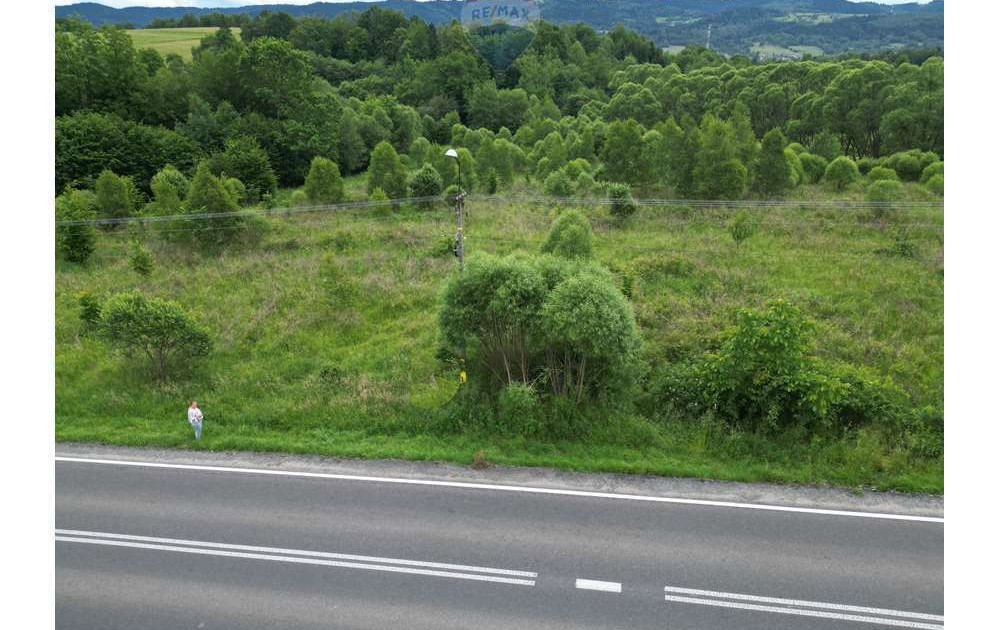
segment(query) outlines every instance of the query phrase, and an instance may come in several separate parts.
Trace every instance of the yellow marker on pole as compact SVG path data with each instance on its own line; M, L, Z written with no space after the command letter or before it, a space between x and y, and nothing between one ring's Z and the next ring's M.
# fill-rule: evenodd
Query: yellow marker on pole
M467 382L467 375L464 369L460 371L460 381L463 383Z

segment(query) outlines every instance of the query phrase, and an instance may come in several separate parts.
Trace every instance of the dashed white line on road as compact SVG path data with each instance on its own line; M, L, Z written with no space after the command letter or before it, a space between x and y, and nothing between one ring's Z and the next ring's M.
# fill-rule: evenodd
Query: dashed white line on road
M576 579L575 583L576 589L592 590L617 593L621 593L622 589L621 583L617 582L603 581L587 579Z
M382 477L266 469L261 469L124 460L83 458L67 456L55 456L55 461L64 462L201 471L223 473L241 473L280 476L331 479L353 481L447 487L581 497L679 504L713 507L734 508L821 515L938 523L944 524L944 518L940 517L799 507L719 501L643 495L637 495L524 486L388 477Z

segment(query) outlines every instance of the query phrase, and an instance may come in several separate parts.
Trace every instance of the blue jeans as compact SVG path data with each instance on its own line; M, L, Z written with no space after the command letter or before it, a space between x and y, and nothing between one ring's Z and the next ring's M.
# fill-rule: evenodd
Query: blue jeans
M201 436L202 424L201 422L193 422L192 425L194 429L195 435L196 440L200 440Z

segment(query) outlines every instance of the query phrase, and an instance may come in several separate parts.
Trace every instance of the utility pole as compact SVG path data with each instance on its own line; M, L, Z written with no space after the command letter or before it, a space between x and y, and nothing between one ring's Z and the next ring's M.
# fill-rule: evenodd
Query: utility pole
M460 272L464 271L464 261L465 257L464 252L464 199L465 195L464 191L460 191L455 197L456 207L456 217L457 229L454 248L455 254L458 259L459 263Z

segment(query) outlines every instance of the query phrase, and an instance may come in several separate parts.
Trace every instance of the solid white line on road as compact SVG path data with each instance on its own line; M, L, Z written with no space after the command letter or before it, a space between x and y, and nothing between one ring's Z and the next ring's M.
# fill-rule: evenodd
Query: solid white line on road
M230 473L240 473L281 476L414 485L517 492L552 495L625 500L759 510L837 516L938 523L944 523L944 518L925 516L798 507L719 501L571 490L525 486L518 486L463 482L367 476L310 472L168 463L82 458L66 456L56 456L54 461L77 463Z
M586 579L576 579L575 584L577 589L593 590L617 593L621 593L622 589L621 583Z
M420 575L492 582L528 586L535 586L534 580L455 572L397 566L392 566L309 558L221 550L135 542L131 541L63 536L56 535L56 541L145 549L214 556L219 556L302 564L328 566Z
M56 535L79 536L179 545L292 555L296 555L383 564L394 564L429 568L537 578L537 573L532 572L453 564L335 553L282 548L278 548L166 538L77 530L55 529Z
M750 604L739 602L696 598L680 596L666 595L665 600L673 602L706 605L718 607L777 613L840 620L909 628L915 628L929 630L941 630L945 626L938 624L925 623L900 619L884 618L823 611Z
M681 594L704 596L765 603L828 609L860 613L879 615L911 618L943 622L945 616L880 608L867 607L802 600L770 597L695 589L667 586L664 591Z

